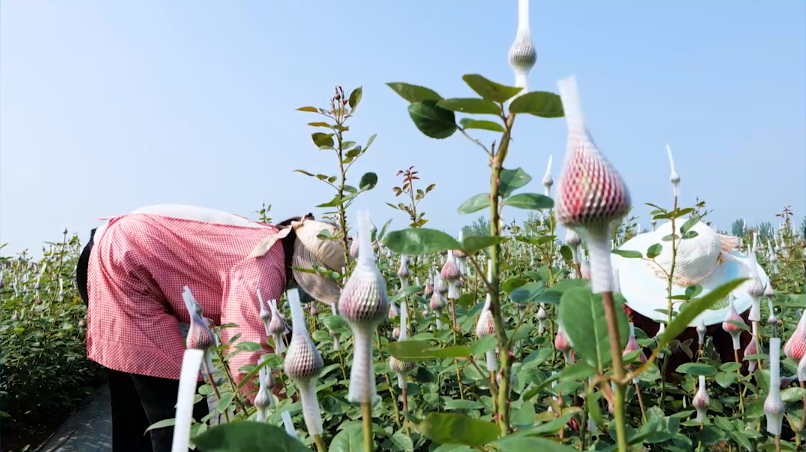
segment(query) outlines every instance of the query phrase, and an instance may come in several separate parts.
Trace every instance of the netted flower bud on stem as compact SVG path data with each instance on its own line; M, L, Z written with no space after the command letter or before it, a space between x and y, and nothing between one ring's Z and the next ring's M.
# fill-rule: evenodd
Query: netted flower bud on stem
M772 274L776 275L779 273L778 262L778 258L776 253L773 248L772 243L768 242L768 251L769 259L768 257L769 262L772 266Z
M341 293L338 304L339 315L350 325L354 335L354 354L351 372L348 400L352 403L373 404L377 398L375 379L372 357L372 336L376 328L388 314L389 306L386 283L376 265L374 254L370 245L370 219L368 213L362 212L358 217L359 254L356 266Z
M399 360L394 357L390 357L390 369L398 376L398 384L402 391L403 405L404 412L407 410L407 400L406 391L407 383L406 379L407 375L415 369L417 363ZM399 332L399 341L405 341L408 337L408 331L407 310L404 306L401 310Z
M286 350L285 335L287 332L287 326L277 308L277 300L272 299L268 301L269 307L271 311L271 319L269 325L269 334L273 336L274 341L275 351L278 356L282 356Z
M330 330L329 332L333 338L333 350L336 351L340 351L340 336L336 331ZM332 311L332 315L336 316L338 315L337 310L336 304L332 304L334 305L331 305Z
M258 422L265 422L268 418L268 410L274 406L274 401L269 384L274 382L271 378L271 369L265 366L259 370L259 388L253 404L256 408L256 417ZM261 358L261 363L264 361Z
M784 352L787 357L797 362L799 362L804 356L806 348L806 309L802 314L800 319L794 332L790 338L786 343L784 347Z
M707 390L705 376L699 376L699 383L697 391L692 400L692 404L696 411L696 420L702 425L705 420L705 416L710 405L710 398Z
M748 319L754 323L761 320L760 300L764 293L765 287L759 276L757 268L757 260L755 247L749 254L750 273L749 274L750 279L748 282L747 291L752 300L752 305Z
M440 318L442 311L446 304L443 294L438 290L433 292L430 301L430 308L437 318L436 319L436 327L438 330L442 328L442 322ZM439 287L440 283L444 284L439 273L435 273L435 278L437 283L437 287Z
M767 432L775 436L777 442L780 438L785 408L780 395L780 387L781 383L780 372L780 338L770 338L770 351L769 355L770 373L769 392L766 398L763 406L767 421Z
M390 302L388 316L390 320L394 320L396 318L400 315L400 312L397 307L396 303L392 302L391 304Z
M567 364L572 364L574 361L572 355L572 345L568 337L563 328L562 324L559 324L555 338L555 348L563 353L564 358Z
M739 315L735 308L733 296L732 293L729 297L729 309L725 319L722 325L723 330L729 334L732 338L733 348L735 352L741 349L740 340L743 329L737 324L745 324L743 320ZM736 361L739 362L738 358L738 353L736 353Z
M753 322L751 326L752 333L752 337L750 342L742 354L746 357L750 355L754 355L762 353L759 341L757 322ZM755 360L748 360L748 369L749 373L753 373L756 369L757 361Z
M545 331L545 323L548 318L548 314L543 305L541 304L536 315L538 322L538 334L542 336Z
M316 384L324 365L323 359L310 337L307 328L297 289L291 289L286 292L291 311L292 325L292 338L288 348L284 362L284 370L286 374L297 386L308 433L315 437L322 434L323 430L321 414L316 393Z
M408 260L405 256L401 255L400 262L400 266L397 274L400 279L400 289L406 289L409 285L409 281L410 271L408 265Z
M455 299L460 295L456 287L456 283L461 276L461 273L455 259L453 251L448 251L448 256L446 262L442 268L441 273L442 279L447 283L448 293L448 298Z
M559 87L565 115L569 130L568 147L566 158L558 183L555 210L558 222L567 228L571 228L580 235L587 245L591 261L591 288L594 293L613 293L613 276L609 246L612 233L613 223L622 218L629 212L631 205L630 195L620 176L603 155L598 150L586 128L579 101L575 78L571 77L560 81Z
M622 355L625 356L633 352L641 349L635 337L635 328L633 323L629 321L629 334L627 343L623 351ZM645 363L648 359L642 350L638 358L640 362ZM633 379L633 383L638 383L638 378ZM636 366L631 365L627 366L632 369Z
M492 313L490 309L491 303L491 296L488 292L483 308L476 325L476 335L480 338L495 334L495 325ZM485 360L486 360L487 371L493 372L497 370L497 361L494 349L486 352Z
M679 199L679 186L681 178L679 174L677 173L672 154L672 152L669 145L667 143L666 147L670 165L671 172L670 177L670 181L673 186L673 195L675 199Z
M663 323L659 323L659 327L658 331L655 336L655 340L659 342L663 335L665 331L665 324ZM664 356L663 352L658 354L659 358L662 359Z
M427 281L425 286L424 289L423 296L426 298L430 298L431 296L434 292L434 286L431 280Z
M553 156L550 155L547 166L542 182L544 189L544 195L548 197L550 194L551 188L554 183L553 179L551 175L551 169L553 161Z
M525 94L527 91L528 77L529 72L536 63L537 57L536 51L533 43L529 25L529 4L528 0L519 0L518 28L515 40L510 48L508 56L510 65L515 75L515 86L519 87L524 89L518 94Z
M705 324L703 319L702 318L700 324L696 327L696 331L698 336L698 344L699 348L700 348L704 347L705 343L705 336L707 332L707 328Z

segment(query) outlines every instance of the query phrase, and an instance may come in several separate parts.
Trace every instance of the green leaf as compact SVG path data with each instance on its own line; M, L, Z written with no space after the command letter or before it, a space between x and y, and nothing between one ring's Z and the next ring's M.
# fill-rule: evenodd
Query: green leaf
M431 100L438 101L442 99L440 95L431 89L421 86L398 82L392 82L386 84L399 95L410 103L420 102L426 100Z
M433 100L424 100L410 104L408 110L410 116L418 130L428 137L436 139L444 139L453 135L457 129L456 121L454 112L442 108L437 106L437 101Z
M402 431L398 431L391 436L389 438L395 447L395 451L414 451L414 445L412 440L406 433Z
M499 192L502 198L507 198L516 190L528 184L533 178L520 167L513 170L506 169L502 169L499 176Z
M571 262L573 259L573 252L569 246L567 245L562 245L560 249L560 253L562 257L565 262Z
M482 193L473 196L464 202L458 209L458 213L463 214L467 214L476 212L490 206L490 193Z
M423 291L425 287L421 286L413 285L415 286L409 286L397 292L394 296L389 299L389 303L393 303L404 298L416 293L416 292Z
M463 76L463 79L467 85L483 98L490 101L501 103L505 102L520 92L523 88L506 86L494 82L478 74L468 74Z
M784 403L788 403L797 401L801 401L806 393L806 389L801 388L797 387L792 387L782 390L780 393L781 399Z
M175 418L171 418L169 419L165 419L157 422L149 426L146 430L146 432L150 431L154 429L158 429L168 427L173 427L175 424Z
M245 375L237 386L239 389L253 380L258 374L260 370L270 364L270 360L265 360L257 365Z
M329 452L366 452L363 440L363 428L361 424L352 424L347 426L342 430L338 432L331 442L329 448ZM273 444L270 451L274 452ZM267 443L262 447L266 448L266 445L272 443Z
M544 286L542 282L532 282L523 285L514 290L509 294L510 298L513 303L523 304L534 301L541 292Z
M269 443L273 452L312 452L297 440L289 436L284 429L262 422L241 421L221 424L211 428L200 435L191 439L197 448L203 452L253 452L266 449ZM347 449L339 449L340 452Z
M551 209L554 205L554 201L549 197L541 194L531 193L521 193L507 198L504 202L505 205L521 209L532 210L536 210Z
M512 101L509 107L510 113L525 113L544 118L559 118L564 116L563 108L560 96L554 93L538 91L534 91L523 94Z
M474 129L491 131L496 132L504 132L503 126L493 121L485 120L476 120L469 118L462 118L460 121L460 125L465 129Z
M578 379L583 379L593 375L596 373L596 369L581 360L572 364L565 366L561 372L555 374L539 383L536 387L533 388L523 395L523 400L529 400L539 394L541 390L547 387L554 381L566 381Z
M628 250L614 249L610 251L612 252L610 253L615 254L625 258L643 258L643 255L638 251L632 250Z
M470 345L473 355L479 355L495 349L498 345L497 340L495 335L487 335L475 342Z
M417 430L424 436L439 444L461 444L476 447L482 446L498 438L498 429L497 425L488 421L476 420L462 414L454 413L445 413L431 412L424 420L416 425Z
M661 348L665 347L683 331L687 328L692 321L699 315L706 310L713 304L725 298L748 278L738 278L721 285L702 297L686 303L688 305L685 309L681 310L668 326L658 342L658 347Z
M500 285L501 289L508 294L527 283L526 279L519 277L510 277L502 282Z
M348 103L351 109L355 110L355 109L362 99L363 92L362 87L358 87L351 92L349 96L349 100Z
M313 141L317 147L322 148L332 148L334 145L333 134L322 133L320 132L316 132L311 135Z
M686 234L693 226L694 226L699 222L699 218L697 217L691 217L681 226L680 231L683 235L684 239Z
M304 170L298 169L293 171L296 172L312 177L317 177L314 174Z
M688 362L690 363L685 363L677 367L676 372L690 375L695 376L712 376L717 373L717 369L713 366L704 363L700 363Z
M411 256L426 254L430 254L445 250L449 250L462 249L461 244L453 237L441 231L427 228L410 228L404 230L389 232L385 238L385 245L394 252Z
M310 106L305 106L307 107L301 107L297 109L297 111L308 112L318 113L318 109L314 107Z
M445 401L444 408L450 410L459 410L482 409L483 405L481 402L468 400L458 400L453 399Z
M370 147L371 145L375 140L377 136L377 134L373 134L368 140L365 146L364 147L364 152L366 153Z
M653 259L661 254L663 248L662 244L658 243L652 245L647 249L646 253L646 257L650 259Z
M235 348L242 351L252 352L254 351L258 351L262 349L261 345L255 342L251 342L245 341L246 342L241 342L236 345Z
M544 452L576 452L575 448L565 445L551 439L534 436L509 435L494 443L498 452L523 452L527 451ZM566 424L561 424L560 427L561 428Z
M376 173L372 172L366 172L361 178L359 184L359 189L363 191L368 191L373 189L377 185L378 181L378 177Z
M523 361L523 365L520 370L527 370L538 366L544 362L550 357L551 357L554 351L551 347L542 347L529 354ZM486 336L489 337L495 337L493 336Z
M462 250L471 255L481 250L506 241L507 237L483 236L469 236L464 238L462 244Z
M390 355L402 361L412 362L433 360L434 356L428 351L434 347L426 341L418 341L409 339L409 340L393 342L388 345L388 351Z
M430 354L434 358L440 359L449 358L465 358L469 357L472 353L471 347L467 346L449 346L451 347L439 348L429 348L426 352Z
M376 240L382 240L385 236L387 230L393 220L394 219L389 219L383 226L377 234Z
M472 114L487 114L498 115L501 111L498 105L493 102L484 99L472 98L455 98L438 101L437 106L451 111Z
M587 288L571 288L563 293L560 302L560 322L563 326L576 352L588 363L599 371L603 370L611 361L609 335L601 294L594 294ZM620 345L622 349L626 344L629 332L626 316L618 300L614 300L616 314L618 321Z

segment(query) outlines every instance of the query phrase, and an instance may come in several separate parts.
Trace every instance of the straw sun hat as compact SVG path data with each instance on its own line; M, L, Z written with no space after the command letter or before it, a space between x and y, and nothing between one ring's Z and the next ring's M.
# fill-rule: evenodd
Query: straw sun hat
M696 237L679 241L675 263L672 295L683 295L688 286L699 285L703 290L698 296L704 295L723 284L737 278L757 276L764 287L769 284L768 276L752 257L735 250L741 241L737 238L719 234L703 222L698 222L689 230L697 233ZM671 242L661 240L672 233L672 222L667 222L651 232L638 235L622 245L620 250L633 250L645 254L648 248L654 244L663 244L662 252L652 261L635 258L627 258L613 254L612 259L620 288L629 308L650 319L663 322L668 321L667 276L663 273L671 270L672 256ZM723 322L729 310L728 299L718 302L692 321L688 326L695 327L703 322L708 326ZM735 297L734 306L740 314L752 307L752 298L747 292L752 280L748 280L731 293ZM676 219L677 236L682 236L680 229L687 219ZM675 310L680 311L680 301L676 301Z
M302 291L319 301L332 305L338 302L340 292L340 288L333 280L319 275L297 270L297 268L309 269L316 266L323 267L336 272L341 272L346 265L343 250L339 241L333 240L320 239L318 235L323 232L327 235L335 236L338 228L332 223L316 221L311 214L304 217L296 217L285 221L278 224L279 229L277 233L266 238L257 245L249 256L250 258L263 256L279 240L283 240L283 247L293 247L290 265L294 280ZM290 250L286 248L287 255Z

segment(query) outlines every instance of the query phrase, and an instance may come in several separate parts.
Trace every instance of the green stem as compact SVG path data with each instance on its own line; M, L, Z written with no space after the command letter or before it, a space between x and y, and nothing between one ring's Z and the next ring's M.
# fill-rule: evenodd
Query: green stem
M324 443L321 437L321 435L317 434L313 436L314 442L316 446L318 452L325 452L326 448Z
M373 435L372 424L372 408L370 403L366 402L361 404L362 408L363 437L364 439L365 451L372 452Z
M491 303L490 307L495 325L495 331L500 351L501 379L497 401L498 411L498 417L497 421L501 437L509 434L509 385L511 366L510 351L507 345L508 340L505 329L505 323L499 299L500 274L499 257L501 253L501 243L496 243L491 249L490 256L491 275L490 286ZM491 235L498 238L501 234L499 209L500 203L500 178L504 162L507 155L515 115L510 115L505 118L505 130L497 152L493 157L492 165L490 199Z
M626 422L624 401L625 397L624 374L624 368L621 350L618 325L614 302L612 292L602 292L602 300L609 332L611 354L615 384L615 398L614 409L615 425L618 448L619 452L627 452L627 443Z

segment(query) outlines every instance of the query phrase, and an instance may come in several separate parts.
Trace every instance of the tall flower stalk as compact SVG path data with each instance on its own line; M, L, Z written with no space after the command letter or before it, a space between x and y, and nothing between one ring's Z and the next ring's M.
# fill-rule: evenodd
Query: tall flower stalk
M286 292L291 311L292 321L292 339L287 351L284 363L284 370L286 374L297 386L300 398L304 418L308 432L313 438L319 452L323 452L325 447L321 437L323 430L322 419L319 404L316 393L316 384L324 366L321 355L313 343L307 330L303 311L297 289L291 289Z
M348 398L349 402L361 404L364 429L365 450L371 451L373 442L372 421L372 404L376 401L377 396L372 356L372 337L375 330L388 314L389 306L386 283L377 266L371 242L371 221L368 213L362 211L357 218L358 229L359 249L358 261L339 298L338 307L339 314L351 327L354 337L354 351Z
M566 227L574 229L586 242L590 256L592 293L601 294L609 333L611 356L615 381L615 402L614 411L618 446L619 450L627 450L626 423L624 404L624 369L621 352L621 344L613 296L614 284L610 253L610 241L613 231L613 223L624 217L631 208L629 193L620 176L595 146L584 122L575 80L572 76L559 82L559 88L569 132L566 160L558 183L556 212L557 220Z

